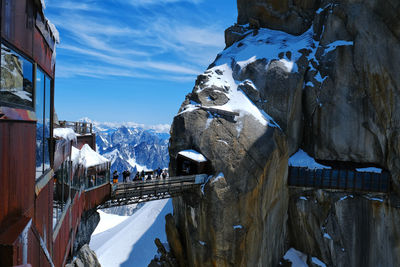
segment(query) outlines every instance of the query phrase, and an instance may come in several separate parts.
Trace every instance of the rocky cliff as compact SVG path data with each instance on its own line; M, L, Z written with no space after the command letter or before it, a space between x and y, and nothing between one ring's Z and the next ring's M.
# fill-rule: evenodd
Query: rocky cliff
M399 236L395 223L399 214L398 208L389 201L376 205L376 201L362 196L341 202L327 193L310 192L313 199L324 195L317 206L298 203L287 187L288 158L300 148L319 161L336 166L378 166L389 171L392 176L394 194L400 192L400 104L400 78L396 62L400 62L400 2L395 0L383 1L372 0L318 1L238 0L238 23L225 31L226 48L197 80L194 89L186 98L171 127L170 151L170 170L173 176L177 167L176 156L180 150L191 149L199 151L210 161L214 175L205 185L202 191L174 200L174 220L187 263L192 266L276 266L290 245L322 259L330 266L372 266L383 256L389 265L399 265L398 250ZM331 244L321 238L321 226L333 224ZM367 246L367 253L376 253L365 261L360 260ZM355 245L361 234L368 245ZM307 214L314 215L315 219L307 219ZM344 257L340 252L343 247L346 252ZM293 218L302 219L296 223Z

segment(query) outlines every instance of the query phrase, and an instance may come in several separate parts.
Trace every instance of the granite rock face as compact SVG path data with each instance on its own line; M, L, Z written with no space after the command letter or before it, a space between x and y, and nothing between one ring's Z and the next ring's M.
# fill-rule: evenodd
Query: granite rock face
M98 224L100 220L100 216L98 212L95 210L89 210L82 214L82 215L81 219L74 242L73 247L73 254L76 255L81 248L86 244L90 243L91 236Z
M290 189L289 224L291 245L306 253L317 257L329 266L398 266L400 262L400 235L397 222L400 218L399 200L390 199L385 195L355 194L339 192L328 192L321 190L310 190L306 191Z
M248 23L253 26L256 26L278 30L282 30L291 34L298 35L304 33L311 25L313 21L315 10L317 10L320 4L318 0L283 0L285 1L277 0L237 0L238 10L238 24L244 25Z
M66 267L101 267L101 266L94 251L91 250L88 244L84 244L79 250L76 256L72 262L66 265Z
M316 159L337 166L345 163L352 166L379 166L391 172L395 192L399 193L400 157L400 83L399 66L395 64L400 60L400 2L371 0L313 1L238 0L238 23L225 31L226 48L197 80L194 89L186 98L173 122L170 143L170 171L173 176L177 166L176 156L180 150L193 149L203 154L211 162L213 175L201 190L174 200L174 218L188 266L276 266L290 243L306 253L319 257L332 266L343 266L347 259L351 266L375 266L379 257L386 257L388 265L397 264L397 231L395 225L398 216L397 207L362 196L351 200L339 201L337 196L326 193L309 193L322 204L305 206L289 197L287 182L288 158L300 148ZM321 235L322 216L332 228L332 238L341 244L327 242ZM360 259L366 245L354 245L359 234L371 245L367 251L377 253L364 260ZM369 223L378 229L372 228L364 229L363 223ZM307 229L298 235L294 234L302 229ZM292 218L287 224L288 213ZM382 247L376 247L382 241Z
M400 61L400 20L397 15L400 11L400 3L396 1L312 1L242 1L238 0L239 16L237 21L241 24L250 23L252 18L261 21L260 25L300 35L311 27L313 31L313 37L315 48L308 60L308 68L304 76L303 104L304 128L304 139L300 145L318 160L343 161L357 163L374 164L390 170L394 175L395 186L399 186L399 175L400 165L399 151L400 105L395 104L400 100L400 83L399 68L395 63ZM293 13L300 12L304 27L297 27L295 23L281 21L276 27L272 26L274 19L260 11L264 9L282 13ZM268 82L274 82L273 78ZM228 32L228 36L233 34Z

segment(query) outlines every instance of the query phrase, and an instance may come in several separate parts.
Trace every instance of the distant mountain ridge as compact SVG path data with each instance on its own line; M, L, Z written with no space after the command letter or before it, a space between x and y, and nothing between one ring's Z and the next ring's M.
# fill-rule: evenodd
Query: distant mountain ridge
M124 126L128 128L139 128L145 130L152 130L158 133L166 133L169 137L170 125L168 124L164 124L148 125L132 122L101 122L93 120L87 117L82 118L78 121L93 123L94 128L98 131L100 131L112 129L116 129L121 127Z
M85 118L79 120L93 123L93 130L96 134L96 148L99 153L111 161L111 173L116 169L120 176L119 179L122 180L121 173L125 170L130 170L132 177L137 171L146 170L151 170L159 168L167 168L169 161L168 149L169 137L169 125L163 125L147 126L131 122L117 123L98 122Z

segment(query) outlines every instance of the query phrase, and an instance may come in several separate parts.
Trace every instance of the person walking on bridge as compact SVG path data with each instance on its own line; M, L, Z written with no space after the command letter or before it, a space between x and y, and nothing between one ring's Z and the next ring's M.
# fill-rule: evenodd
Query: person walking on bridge
M139 172L136 172L136 174L133 181L140 181Z
M118 176L119 176L117 171L116 169L113 173L113 184L114 184L118 183Z
M127 181L127 179L130 175L130 171L128 170L126 170L122 173L123 177L123 182L126 183Z

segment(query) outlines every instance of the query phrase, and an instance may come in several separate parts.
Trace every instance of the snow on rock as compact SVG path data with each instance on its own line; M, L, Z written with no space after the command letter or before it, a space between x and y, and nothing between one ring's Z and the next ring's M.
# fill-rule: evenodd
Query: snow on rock
M350 198L354 198L354 196L352 195L347 195L342 197L338 200L341 201L346 200L346 199L350 197Z
M324 233L323 236L324 238L332 240L332 238L328 233Z
M298 72L297 62L302 55L299 50L306 48L310 49L314 56L316 50L314 45L312 27L303 34L299 36L292 35L281 31L266 29L259 29L257 34L252 35L248 35L242 40L232 45L222 52L214 63L214 67L208 69L205 73L207 79L201 87L198 87L195 93L200 94L204 89L213 87L220 88L225 88L224 93L228 100L224 105L212 106L212 108L239 113L239 119L245 115L253 116L261 125L280 128L274 119L256 106L238 86L244 81L237 80L237 68L243 69L257 60L264 59L268 62L267 68L271 62L276 61L280 63L282 70L289 73L294 72ZM201 107L197 104L190 103L183 107L181 111L178 115L196 110ZM292 52L290 58L286 56L288 51ZM254 86L252 86L256 92L258 89ZM248 33L252 32L249 29Z
M312 259L311 259L313 264L314 264L321 267L326 267L326 264L317 258L316 257L312 257Z
M369 172L378 173L382 173L382 169L374 167L367 167L365 168L357 168L356 170L359 172Z
M384 199L376 197L363 196L365 197L365 198L370 200L375 201L383 202L384 200Z
M53 133L54 137L58 138L62 138L68 141L72 141L76 143L77 142L77 138L76 134L73 129L69 128L55 128L53 131Z
M205 162L208 160L202 154L194 150L182 150L184 151L180 151L178 154L190 159L191 159L198 162Z
M124 220L119 224L100 233L92 235L90 246L96 253L102 266L112 267L121 266L147 266L157 253L157 248L154 243L154 238L159 238L163 243L167 242L165 231L165 216L173 211L171 200L164 199L155 201L148 202L140 209L131 216ZM107 224L112 222L106 219L105 225L103 229L107 228Z
M289 158L289 166L298 167L306 167L309 169L331 169L331 167L320 164L317 163L314 158L311 157L305 152L301 149L299 149L296 153Z
M221 171L213 180L212 178L211 184L212 184L218 181L223 178L224 178L224 175Z
M238 85L242 82L240 81L236 81L233 77L233 73L229 62L229 66L226 62L225 64L214 67L208 70L212 74L209 80L205 84L205 88L214 86L219 87L226 87L230 90L225 94L229 100L226 104L219 106L212 106L212 108L232 112L238 112L240 117L247 115L253 116L260 124L264 126L279 127L277 123L268 115L263 111L257 108L257 106L246 96L244 92L238 89ZM199 108L199 107L188 104L183 112L192 111ZM201 92L200 88L197 93Z
M292 53L291 59L283 58L286 67L288 72L297 72L298 68L296 62L302 55L299 50L309 47L313 44L313 32L312 28L299 36L292 35L281 31L263 28L258 30L258 35L250 35L228 48L222 53L220 58L216 61L215 65L231 64L233 59L236 62L240 62L243 67L252 62L258 59L267 59L268 61L277 60L283 60L278 56L282 52L291 51Z
M338 40L338 41L333 42L327 45L326 44L326 49L324 51L324 55L334 50L339 46L353 46L355 42L351 41Z
M308 267L307 263L307 255L293 248L290 248L283 257L284 259L289 261L292 263L292 267Z

